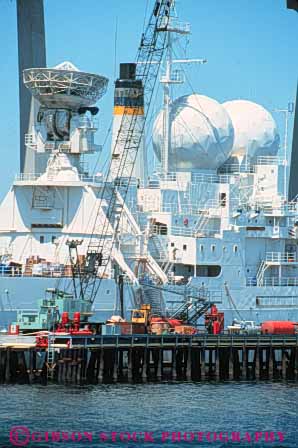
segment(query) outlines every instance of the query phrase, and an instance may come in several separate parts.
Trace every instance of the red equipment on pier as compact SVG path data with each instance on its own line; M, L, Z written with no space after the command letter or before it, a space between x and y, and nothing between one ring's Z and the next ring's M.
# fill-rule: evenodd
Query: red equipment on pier
M217 305L212 305L211 308L210 312L205 313L205 326L207 329L209 334L215 334L213 335L220 334L224 329L224 314L223 312L219 312L217 307L215 306Z
M266 321L261 324L261 333L264 334L294 334L298 332L298 323L287 321Z

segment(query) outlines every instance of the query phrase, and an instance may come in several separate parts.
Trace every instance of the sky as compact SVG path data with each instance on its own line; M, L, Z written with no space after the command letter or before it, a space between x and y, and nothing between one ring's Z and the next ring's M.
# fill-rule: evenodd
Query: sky
M277 121L282 139L284 131L284 116L273 111L278 108L285 108L289 102L294 101L297 86L298 60L297 44L298 38L298 13L286 9L286 0L179 0L176 5L181 21L191 22L192 32L188 42L182 43L188 57L203 57L209 61L206 65L189 67L186 84L173 94L179 96L194 91L214 98L220 102L241 98L257 102L269 110ZM152 9L153 0L44 0L46 37L47 65L51 67L65 60L73 62L79 69L104 75L110 79L107 95L100 101L100 126L97 143L103 142L112 119L113 97L113 83L118 74L118 63L134 61L144 24L145 12ZM0 0L0 80L2 87L0 98L0 180L0 200L4 196L19 169L18 69L16 7L16 0ZM293 117L289 124L289 147L291 143ZM109 148L105 148L105 158Z

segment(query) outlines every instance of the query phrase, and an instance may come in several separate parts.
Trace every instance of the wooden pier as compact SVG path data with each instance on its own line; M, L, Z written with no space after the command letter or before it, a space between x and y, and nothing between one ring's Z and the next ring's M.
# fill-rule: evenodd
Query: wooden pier
M145 335L131 335L127 336L106 336L72 337L67 347L63 342L63 337L57 335L52 350L55 355L50 357L47 348L10 346L0 347L0 383L45 383L49 380L59 383L92 384L107 382L155 381L170 380L180 381L233 380L287 380L298 381L298 336L262 336L198 335L192 336L170 335L159 336Z

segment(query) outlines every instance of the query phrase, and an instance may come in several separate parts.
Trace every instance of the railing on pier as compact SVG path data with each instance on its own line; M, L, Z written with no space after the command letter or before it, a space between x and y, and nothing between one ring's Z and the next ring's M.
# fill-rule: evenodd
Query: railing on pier
M274 379L291 380L298 380L297 358L298 354L298 335L210 335L204 334L191 336L181 335L135 335L109 336L97 335L83 336L61 335L55 334L55 340L52 345L53 350L52 359L47 347L35 347L33 343L24 347L14 346L13 341L9 346L0 344L0 383L20 382L27 383L45 382L49 368L49 361L52 360L53 371L52 380L59 383L70 382L77 384L86 383L92 384L115 381L122 381L180 380L202 381L207 380L270 380Z

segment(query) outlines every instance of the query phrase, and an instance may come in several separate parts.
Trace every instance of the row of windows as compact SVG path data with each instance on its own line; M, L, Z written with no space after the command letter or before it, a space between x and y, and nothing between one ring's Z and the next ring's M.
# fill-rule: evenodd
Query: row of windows
M44 244L46 242L45 237L44 235L40 235L39 239L40 243L40 244ZM54 235L52 235L50 240L52 244L55 244L57 240L57 237Z
M235 245L233 247L233 252L236 253L238 252L238 247L239 246ZM216 248L216 245L211 245L211 251L214 252L215 252ZM200 251L203 252L204 250L204 245L201 244L200 247ZM183 250L186 251L187 249L187 245L185 244L183 244ZM225 252L227 251L227 247L225 246L223 246L223 251ZM171 242L171 247L175 247L175 243L173 242Z

